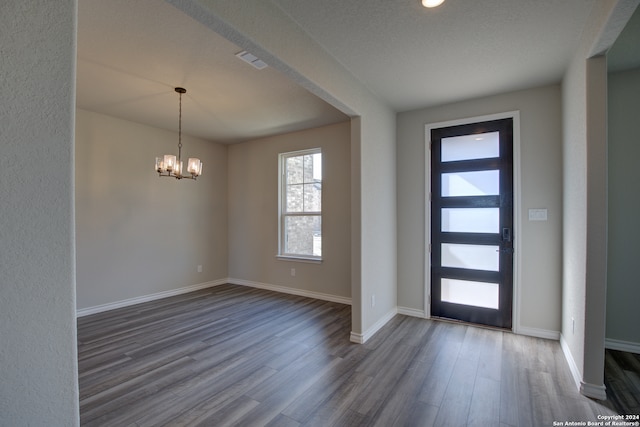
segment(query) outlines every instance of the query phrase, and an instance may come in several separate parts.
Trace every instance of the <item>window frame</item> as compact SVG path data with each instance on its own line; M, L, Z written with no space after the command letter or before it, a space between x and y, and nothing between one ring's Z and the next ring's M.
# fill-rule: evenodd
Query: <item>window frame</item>
M320 205L320 211L287 212L287 179L286 175L287 171L286 164L289 158L309 155L320 154L322 164L323 162L322 149L318 147L315 148L279 153L278 160L278 249L277 258L284 260L317 263L322 263L322 255L304 254L291 253L285 252L286 245L285 226L286 217L320 216L321 229L322 231L322 223L323 211L322 207L323 189L321 186L320 193L321 202ZM324 170L323 163L320 169ZM320 182L323 183L323 175Z

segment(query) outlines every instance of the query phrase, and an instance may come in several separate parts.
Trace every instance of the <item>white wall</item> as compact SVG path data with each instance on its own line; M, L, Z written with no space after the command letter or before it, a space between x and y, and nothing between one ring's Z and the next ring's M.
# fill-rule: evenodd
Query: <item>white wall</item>
M523 333L549 337L557 336L560 329L561 287L561 225L562 217L561 156L561 113L560 87L555 85L492 96L436 107L412 111L398 114L397 146L398 194L398 305L404 310L424 312L425 255L425 173L430 173L425 161L425 124L520 110L521 201L520 215L514 219L521 225L521 235L516 237L520 243L521 253L517 254L521 260L520 280L517 293L520 301L518 316L513 323ZM527 221L529 208L548 208L548 222Z
M4 0L0 5L0 130L0 426L79 426L75 311L73 172L73 143L75 88L76 25L75 18L76 2L72 0L52 2L41 0Z
M177 132L163 130L84 110L78 110L76 124L76 227L77 261L77 307L85 309L227 278L227 159L226 146L183 135L183 156L200 158L203 163L203 174L197 181L158 177L153 168L155 157L170 153L177 154ZM202 265L202 273L197 272L197 265Z
M234 281L246 281L261 284L280 286L296 290L336 297L340 300L351 300L350 189L350 122L333 125L230 145L228 149L229 241L229 277ZM318 147L322 149L323 162L322 229L322 264L277 259L278 247L278 155L282 153ZM291 275L291 268L295 268L295 276Z
M608 74L608 199L608 238L606 336L608 343L613 339L618 346L631 344L640 349L640 312L636 303L640 300L640 279L638 275L638 241L640 241L640 226L638 222L638 212L640 212L640 179L637 169L637 161L640 157L640 142L637 129L638 113L640 109L640 68Z
M301 28L272 3L261 0L246 0L233 2L216 0L166 0L235 43L262 58L271 66L284 73L310 91L353 118L351 148L352 189L351 193L352 231L351 251L352 267L352 340L363 341L396 311L396 227L395 114L321 47ZM371 295L376 295L376 307L369 305Z

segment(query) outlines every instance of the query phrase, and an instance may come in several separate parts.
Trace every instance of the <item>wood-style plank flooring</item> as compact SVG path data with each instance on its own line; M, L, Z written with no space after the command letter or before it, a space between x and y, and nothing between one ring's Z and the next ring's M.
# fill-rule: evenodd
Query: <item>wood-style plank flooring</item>
M233 285L222 286L89 316L78 318L78 337L81 425L88 426L398 426L552 426L554 421L596 421L598 415L615 414L611 409L578 393L558 343L459 324L426 320L398 315L363 346L349 342L351 315L350 306Z
M620 413L629 415L636 414L640 414L640 354L626 352L607 349L605 352L605 385L607 388L607 395L611 405Z

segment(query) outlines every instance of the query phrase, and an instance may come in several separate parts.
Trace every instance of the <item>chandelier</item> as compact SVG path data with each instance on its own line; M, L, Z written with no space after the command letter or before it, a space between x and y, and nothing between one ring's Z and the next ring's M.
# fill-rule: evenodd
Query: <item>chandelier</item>
M188 158L187 165L187 174L183 174L183 163L181 157L181 151L182 147L181 136L182 102L182 94L186 93L186 89L180 87L176 87L175 92L179 93L179 123L178 156L166 154L162 157L156 157L155 162L155 168L159 175L160 176L169 177L173 177L177 179L184 179L182 178L197 180L195 179L202 174L202 162L197 158Z

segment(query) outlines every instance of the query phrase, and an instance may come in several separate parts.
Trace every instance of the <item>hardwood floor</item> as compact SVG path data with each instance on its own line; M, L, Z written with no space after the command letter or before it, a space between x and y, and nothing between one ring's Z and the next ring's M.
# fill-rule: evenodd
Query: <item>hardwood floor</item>
M607 388L607 393L608 399L613 407L621 414L640 414L640 354L636 354L608 349L605 352L605 384Z
M414 318L398 315L364 345L350 343L350 306L239 286L225 285L205 290L89 316L78 318L78 338L81 424L85 426L393 426L550 426L555 421L597 421L597 416L613 414L611 409L578 393L558 343L463 325Z

